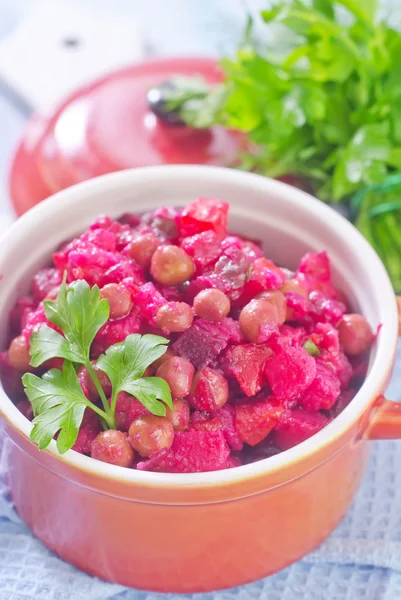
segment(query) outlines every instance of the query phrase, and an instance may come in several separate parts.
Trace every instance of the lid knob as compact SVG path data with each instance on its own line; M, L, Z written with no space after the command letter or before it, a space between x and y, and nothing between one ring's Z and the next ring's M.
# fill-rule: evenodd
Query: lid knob
M150 88L147 93L147 101L149 109L164 123L172 125L185 125L185 121L183 118L183 111L190 107L197 106L207 95L209 91L209 87L203 78L196 76L191 77L182 75L176 75Z

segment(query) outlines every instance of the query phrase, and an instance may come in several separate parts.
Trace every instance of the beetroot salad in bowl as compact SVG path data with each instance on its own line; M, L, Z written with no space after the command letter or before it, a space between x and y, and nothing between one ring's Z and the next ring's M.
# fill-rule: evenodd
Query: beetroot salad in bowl
M376 333L363 315L353 312L344 293L332 283L330 257L324 250L304 253L293 271L264 252L261 242L235 234L228 228L229 198L199 197L181 207L160 206L144 214L124 213L119 219L101 215L79 235L61 245L53 254L51 264L33 274L28 292L18 298L9 315L9 346L0 354L0 369L4 390L33 425L30 439L45 449L54 437L60 454L71 449L110 464L132 469L168 473L195 473L233 468L276 455L310 438L336 418L351 401L363 382Z

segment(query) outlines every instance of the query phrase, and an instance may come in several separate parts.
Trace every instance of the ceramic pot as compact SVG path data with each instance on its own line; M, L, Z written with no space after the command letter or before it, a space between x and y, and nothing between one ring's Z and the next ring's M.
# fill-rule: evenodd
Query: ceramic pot
M12 226L0 243L0 312L2 341L4 345L8 313L16 298L24 293L34 272L48 261L50 254L59 244L81 232L100 212L116 216L128 211L141 213L159 205L181 205L199 196L221 197L231 203L229 229L263 241L267 255L283 266L294 267L305 251L326 249L331 257L335 285L346 294L354 308L365 314L373 327L382 326L372 353L367 379L346 409L324 429L296 447L268 459L224 471L193 474L159 474L126 469L99 462L70 450L60 457L53 441L46 451L40 451L29 440L31 424L0 390L0 413L4 421L8 467L7 480L17 510L34 534L59 556L87 572L107 580L132 587L165 592L203 592L240 585L274 573L316 548L333 530L345 514L359 486L367 462L371 440L401 437L401 405L385 400L382 395L391 374L398 335L397 305L387 273L375 252L352 225L322 203L296 188L259 176L223 168L199 166L164 166L122 171L70 187L33 208Z

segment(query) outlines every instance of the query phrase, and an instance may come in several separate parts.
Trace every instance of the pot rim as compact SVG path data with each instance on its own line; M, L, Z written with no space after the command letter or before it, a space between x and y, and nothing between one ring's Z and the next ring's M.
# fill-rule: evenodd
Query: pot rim
M184 474L154 473L119 467L98 461L71 450L59 456L54 439L45 451L64 463L95 476L126 483L163 488L186 486L206 487L229 484L268 475L291 464L303 461L318 450L335 442L361 417L379 394L390 370L396 349L398 333L397 308L393 289L386 271L379 257L364 237L345 219L332 209L305 192L281 182L258 175L220 167L183 165L165 166L136 168L98 177L63 190L32 208L15 222L2 236L0 246L0 267L7 248L24 239L25 233L39 226L44 217L57 214L60 206L68 204L71 210L86 196L92 196L108 187L116 188L128 184L146 187L146 183L159 178L167 187L171 181L190 178L197 179L205 177L219 182L228 180L233 185L244 183L268 194L272 192L288 204L290 213L291 205L302 205L305 211L324 221L330 221L330 225L339 237L345 238L361 261L369 265L369 279L366 292L375 294L380 300L382 327L376 343L376 352L365 381L351 402L342 413L318 433L295 447L269 458L235 468L212 472ZM11 401L0 386L0 413L13 428L29 438L32 425Z

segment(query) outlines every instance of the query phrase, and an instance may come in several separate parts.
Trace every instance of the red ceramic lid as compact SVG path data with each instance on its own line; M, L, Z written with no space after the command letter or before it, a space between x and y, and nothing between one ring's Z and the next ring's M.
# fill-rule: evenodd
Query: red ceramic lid
M221 80L221 74L214 60L189 58L160 60L143 63L111 74L79 90L67 99L48 118L34 117L29 123L15 156L10 175L11 198L17 213L21 214L37 203L56 191L98 175L132 167L165 164L198 164L229 165L234 163L242 140L239 135L219 127L197 131L178 125L168 125L159 120L148 108L146 95L150 87L162 83L174 75L199 75L212 84Z

